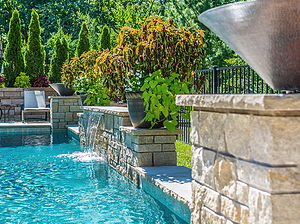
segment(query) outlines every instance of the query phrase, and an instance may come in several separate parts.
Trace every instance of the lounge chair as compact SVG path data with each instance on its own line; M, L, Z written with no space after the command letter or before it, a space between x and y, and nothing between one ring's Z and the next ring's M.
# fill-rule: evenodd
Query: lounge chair
M41 112L45 112L45 120L47 120L47 115L50 111L50 107L46 107L45 98L45 92L43 91L24 91L24 107L23 104L21 108L22 112L22 121L24 124L25 118L25 113Z

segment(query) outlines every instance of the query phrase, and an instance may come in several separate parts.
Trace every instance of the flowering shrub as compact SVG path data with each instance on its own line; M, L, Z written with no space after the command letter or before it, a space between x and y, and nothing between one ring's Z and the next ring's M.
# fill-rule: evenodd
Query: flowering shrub
M0 73L0 87L4 87L4 86L5 80L4 82L4 78Z
M41 76L40 76L36 78L34 82L33 87L49 87L50 82L51 83L48 79L48 75L46 74Z

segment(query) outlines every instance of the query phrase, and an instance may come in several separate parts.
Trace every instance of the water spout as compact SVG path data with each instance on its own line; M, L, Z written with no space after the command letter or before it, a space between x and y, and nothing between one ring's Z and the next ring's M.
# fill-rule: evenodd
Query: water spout
M209 28L234 50L238 54L274 89L279 90L300 90L300 0L255 0L253 1L233 3L208 10L201 14L198 19Z
M89 115L86 132L85 151L86 153L90 153L91 155L94 151L95 153L95 144L97 136L97 133L101 118L104 115L101 113L93 113Z

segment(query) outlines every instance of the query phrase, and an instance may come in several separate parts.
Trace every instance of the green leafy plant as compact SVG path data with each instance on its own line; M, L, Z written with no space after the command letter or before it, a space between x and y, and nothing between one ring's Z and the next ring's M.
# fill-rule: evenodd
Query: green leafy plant
M23 72L21 72L19 76L17 76L15 80L14 87L21 88L27 88L31 87L30 78L31 77L27 75Z
M54 55L53 53L50 64L49 79L50 82L55 83L60 83L62 74L61 75L63 65L65 61L67 61L69 58L69 49L68 44L65 38L63 36L62 38L58 38L56 39Z
M99 50L104 50L108 49L109 50L111 49L110 40L110 33L109 29L107 25L105 25L102 30L101 36L100 39L100 43Z
M28 74L30 78L32 83L33 83L36 78L45 74L45 52L44 47L41 43L41 29L39 21L39 17L38 13L34 10L32 10L31 16L31 20L29 26L29 30L28 35L29 35L27 44L25 48L25 70L26 74Z
M154 72L150 77L146 78L144 83L141 89L143 92L142 97L144 100L144 104L146 107L146 117L141 121L150 121L152 126L152 127L159 122L164 121L163 123L169 131L174 132L176 127L178 123L177 121L181 107L175 104L175 96L178 94L185 94L189 93L188 87L189 83L185 81L180 81L180 75L176 73L171 73L169 77L163 77L163 76L160 70ZM190 114L182 114L184 119L188 119ZM171 118L170 121L166 118Z
M106 105L110 105L111 100L109 100L109 96L107 94L107 89L102 83L98 82L91 86L89 88L87 91L88 95L86 101L85 99L85 103L87 103L87 105L93 105L97 106Z
M9 24L9 30L8 34L7 43L4 53L4 60L2 70L3 75L5 79L5 85L8 87L12 87L16 77L21 73L19 72L24 72L24 60L22 52L21 26L21 24L19 16L19 12L15 9L13 12L12 17Z
M87 52L91 50L91 47L89 39L89 32L87 26L85 22L83 22L81 28L79 35L78 43L77 45L76 52L76 56L79 57L85 52Z

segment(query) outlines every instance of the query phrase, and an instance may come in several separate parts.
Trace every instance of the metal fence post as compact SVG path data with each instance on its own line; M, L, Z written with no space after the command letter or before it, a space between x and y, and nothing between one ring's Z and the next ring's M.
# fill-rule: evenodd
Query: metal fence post
M217 88L218 84L217 81L218 83L217 74L217 69L218 67L217 66L213 66L213 75L212 79L214 80L212 80L213 84L212 82L213 86L213 94L217 94Z

